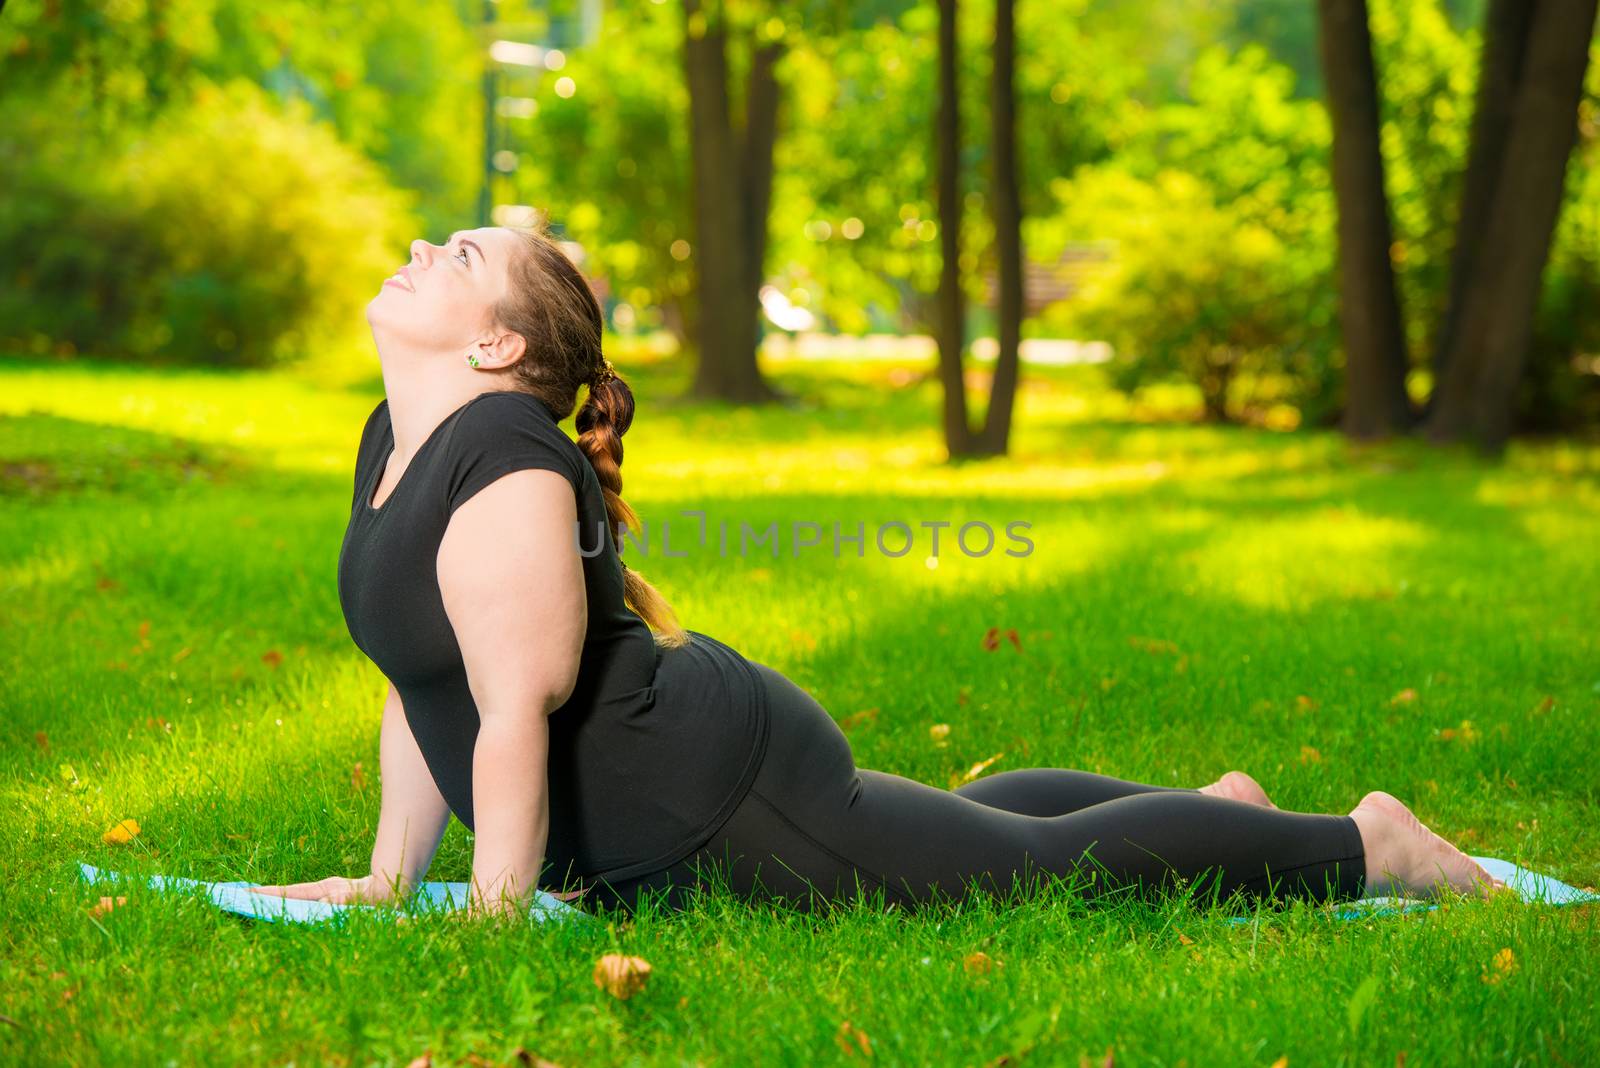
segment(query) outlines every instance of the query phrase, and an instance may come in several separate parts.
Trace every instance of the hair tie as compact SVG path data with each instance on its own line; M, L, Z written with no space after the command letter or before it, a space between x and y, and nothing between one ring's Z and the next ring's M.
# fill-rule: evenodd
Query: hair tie
M591 389L599 386L608 381L618 378L609 359L603 359L601 368L591 380Z

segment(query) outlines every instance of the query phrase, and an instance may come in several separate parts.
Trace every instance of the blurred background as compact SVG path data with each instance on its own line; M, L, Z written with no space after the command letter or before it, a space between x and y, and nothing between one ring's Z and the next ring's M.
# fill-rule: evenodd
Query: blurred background
M1020 368L1079 363L1131 398L1161 388L1185 418L1289 430L1337 426L1356 439L1407 433L1499 449L1511 434L1594 434L1600 416L1600 73L1592 62L1595 5L1489 0L1057 0L1013 5L1013 0L550 0L375 0L360 4L226 0L12 0L0 27L0 350L17 357L261 369L318 361L319 370L377 368L362 309L416 237L543 218L580 261L604 298L614 361L681 361L690 394L745 405L785 396L766 372L779 361L918 359L942 387L941 429L950 455L1005 452Z

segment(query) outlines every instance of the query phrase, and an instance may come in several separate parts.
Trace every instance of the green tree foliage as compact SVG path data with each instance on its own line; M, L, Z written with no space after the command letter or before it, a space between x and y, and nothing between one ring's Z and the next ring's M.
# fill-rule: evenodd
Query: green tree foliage
M1255 46L1232 54L1219 47L1202 52L1190 76L1190 100L1153 109L1112 158L1056 183L1062 212L1050 226L1041 226L1035 252L1079 242L1110 241L1113 259L1073 302L1053 309L1051 321L1081 336L1103 337L1115 346L1113 372L1125 388L1176 373L1199 385L1210 418L1240 418L1276 402L1293 403L1313 419L1325 418L1336 403L1332 222L1333 206L1327 163L1330 133L1321 105L1292 98L1293 74Z
M786 281L811 293L827 319L848 333L873 328L924 330L930 327L939 266L932 151L936 10L920 4L894 22L882 21L850 34L816 41L793 57L796 119L780 150L780 174L774 212L774 263L787 265ZM1016 88L1024 231L1031 233L1036 218L1054 211L1052 183L1082 164L1107 157L1127 128L1145 86L1142 70L1129 60L1130 50L1150 42L1126 35L1124 17L1161 6L1149 3L1090 4L1087 0L1065 0L1054 5L1018 4L1018 53ZM994 237L986 205L989 132L989 67L986 43L992 33L992 13L982 5L966 4L960 10L964 201L962 262L971 300L981 300Z
M341 353L365 331L363 306L398 263L396 253L413 227L408 196L394 191L376 165L341 142L301 104L284 109L253 84L240 78L223 88L201 88L186 107L167 110L121 153L108 161L88 148L52 140L49 124L13 113L0 136L0 183L12 193L0 201L0 240L30 254L8 257L0 271L0 319L7 342L30 348L43 338L69 350L157 361L260 367L311 352Z
M0 80L11 100L49 92L58 136L98 142L108 156L166 110L185 107L203 87L242 78L258 83L283 101L304 100L313 116L329 122L340 139L383 165L395 183L417 192L421 227L430 234L472 224L481 167L481 134L464 116L477 114L481 53L473 23L463 19L463 0L377 0L357 5L291 0L265 5L244 0L61 0L57 3L9 5L0 23Z
M600 39L590 47L569 53L560 71L518 74L505 90L512 95L528 94L538 105L532 117L510 123L518 156L517 195L548 212L567 236L581 243L590 257L586 269L607 279L613 296L636 309L641 327L666 326L686 340L686 324L692 320L691 228L685 88L678 54L679 20L669 4L642 3L605 23Z

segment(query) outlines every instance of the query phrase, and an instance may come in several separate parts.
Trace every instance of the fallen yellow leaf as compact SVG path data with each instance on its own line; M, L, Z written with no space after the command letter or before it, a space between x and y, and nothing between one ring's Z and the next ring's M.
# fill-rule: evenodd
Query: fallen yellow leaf
M1508 947L1502 949L1496 953L1491 963L1492 971L1486 971L1483 977L1485 982L1492 984L1497 984L1518 970L1519 964L1512 949Z
M849 1020L843 1020L835 1036L836 1042L846 1054L854 1054L857 1050L851 1045L852 1041L859 1047L862 1054L869 1057L872 1055L870 1040L864 1031L853 1026Z
M103 841L109 844L126 844L139 834L140 828L136 820L130 818L122 821L103 834Z
M617 998L626 1000L644 988L652 971L651 965L641 957L607 954L598 959L593 975L593 980L598 987Z
M875 721L879 712L879 708L873 707L853 713L840 722L841 729L848 731L861 724Z
M956 777L954 785L958 786L973 780L985 769L1004 756L1003 751L975 764L963 774Z
M966 956L963 961L964 970L970 975L982 975L1004 966L1003 962L994 960L982 951L977 951Z

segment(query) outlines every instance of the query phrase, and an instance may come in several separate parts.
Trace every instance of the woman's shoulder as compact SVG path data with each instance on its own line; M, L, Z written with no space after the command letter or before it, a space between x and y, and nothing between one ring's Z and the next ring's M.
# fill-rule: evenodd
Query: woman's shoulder
M582 486L588 462L581 449L558 424L554 414L540 398L521 390L497 390L478 395L463 408L448 431L447 450L460 463L470 465L485 463L502 466L520 457L544 458L537 466L551 466L568 476L575 486Z
M521 440L534 440L548 443L581 459L583 453L559 424L555 415L540 398L520 390L496 390L481 394L468 403L459 414L451 431L451 440L464 445L487 444L505 444Z

